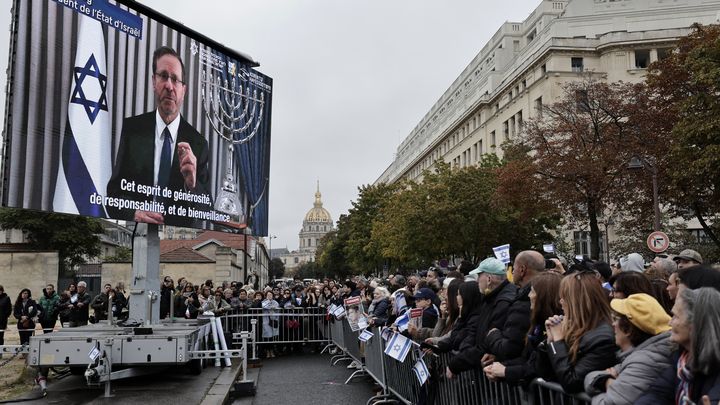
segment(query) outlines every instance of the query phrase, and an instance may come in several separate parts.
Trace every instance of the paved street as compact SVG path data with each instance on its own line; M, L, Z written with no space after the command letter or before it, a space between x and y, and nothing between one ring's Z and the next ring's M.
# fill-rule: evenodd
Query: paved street
M306 354L280 357L273 359L265 360L259 374L257 392L252 401L236 401L235 404L251 404L256 405L294 403L319 403L323 404L364 405L373 394L371 380L367 377L358 377L346 386L345 381L353 371L346 368L348 362L344 361L335 366L330 366L330 355Z
M84 404L102 404L106 403L119 404L136 404L141 403L164 404L199 404L219 374L221 368L208 367L198 376L191 375L184 368L176 369L166 369L165 371L150 375L115 381L112 385L113 398L103 399L104 391L103 386L96 388L87 388L83 376L69 376L61 380L48 385L48 396L42 400L23 402L27 404L61 404L65 405Z

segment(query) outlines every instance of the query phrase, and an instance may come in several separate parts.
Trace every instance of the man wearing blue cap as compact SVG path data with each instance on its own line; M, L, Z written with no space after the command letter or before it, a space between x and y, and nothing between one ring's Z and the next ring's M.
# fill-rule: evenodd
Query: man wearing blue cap
M417 328L411 322L408 328L408 331L413 338L417 340L423 340L430 336L437 322L439 312L437 308L433 303L436 295L431 288L420 288L414 295L415 307L423 310L421 323L421 327Z

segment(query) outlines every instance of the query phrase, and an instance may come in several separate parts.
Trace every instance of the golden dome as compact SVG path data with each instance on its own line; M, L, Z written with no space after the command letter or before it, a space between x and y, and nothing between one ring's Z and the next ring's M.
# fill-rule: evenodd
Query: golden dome
M315 195L315 200L313 208L309 210L305 216L304 222L323 222L332 223L332 219L329 212L324 208L321 199L321 194L319 190L319 182L318 180L317 189Z

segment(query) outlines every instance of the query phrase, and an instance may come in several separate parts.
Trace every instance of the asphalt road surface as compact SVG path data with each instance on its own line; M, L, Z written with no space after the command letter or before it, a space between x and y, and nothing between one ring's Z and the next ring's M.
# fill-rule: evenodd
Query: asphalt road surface
M264 360L259 373L256 396L250 402L254 405L277 404L291 404L295 403L308 404L312 403L331 405L339 404L346 405L365 405L367 401L373 394L371 377L357 377L346 386L343 382L355 371L347 368L348 362L344 361L335 366L330 365L330 355L308 354L295 354ZM249 402L247 398L245 401L239 400L234 404L245 404Z
M108 399L104 398L104 385L99 387L88 387L85 382L84 377L71 375L63 379L49 384L47 397L40 400L26 402L22 404L61 404L65 405L86 404L111 404L115 405L124 404L199 404L219 374L221 368L209 367L205 368L199 376L193 376L184 368L159 369L157 373L112 382L111 391L114 396Z

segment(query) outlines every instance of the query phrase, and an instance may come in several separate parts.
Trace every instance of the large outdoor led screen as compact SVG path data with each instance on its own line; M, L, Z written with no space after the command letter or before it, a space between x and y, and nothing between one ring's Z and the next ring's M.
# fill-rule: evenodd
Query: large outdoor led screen
M256 235L267 235L272 79L255 70L257 63L137 3L127 0L14 0L8 103L3 153L2 204L10 207L206 229L238 230L247 226Z

